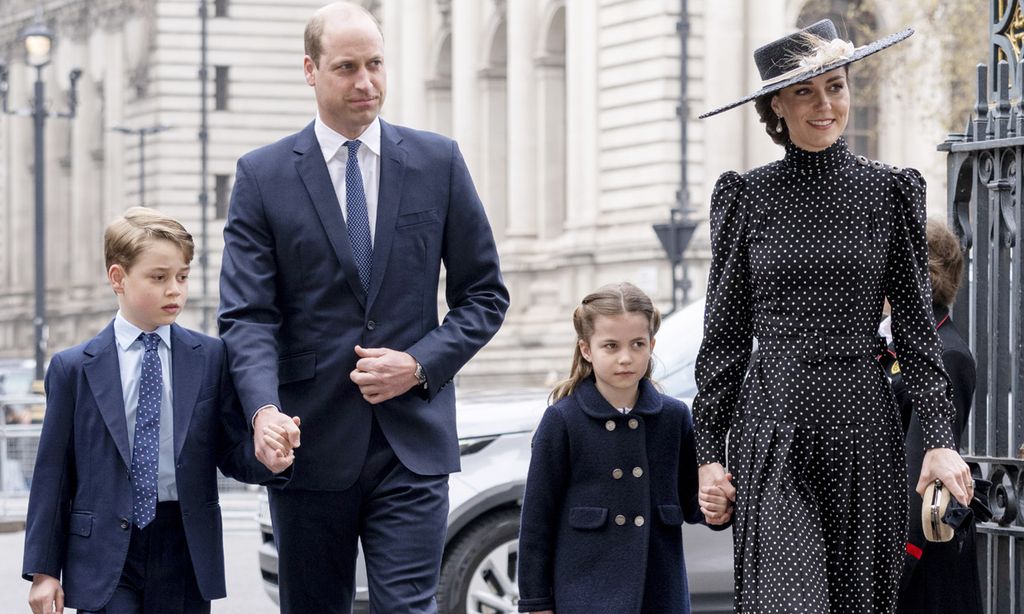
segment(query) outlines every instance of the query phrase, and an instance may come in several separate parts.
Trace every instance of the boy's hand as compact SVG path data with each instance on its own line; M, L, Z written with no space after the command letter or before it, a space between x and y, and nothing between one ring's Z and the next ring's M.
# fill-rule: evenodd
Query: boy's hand
M263 437L264 443L275 450L278 458L286 460L294 459L293 448L287 431L279 424L269 424L264 430ZM290 418L297 428L301 426L301 421L298 415Z
M299 419L290 417L282 413L276 407L268 406L259 411L255 419L253 437L256 458L273 473L280 473L289 467L294 461L293 449L300 446ZM283 440L283 448L276 448L267 442L268 435L271 441L277 441L275 433L280 433Z
M50 614L54 612L62 614L64 609L64 594L59 580L46 574L37 573L33 575L33 580L29 595L29 603L33 614Z

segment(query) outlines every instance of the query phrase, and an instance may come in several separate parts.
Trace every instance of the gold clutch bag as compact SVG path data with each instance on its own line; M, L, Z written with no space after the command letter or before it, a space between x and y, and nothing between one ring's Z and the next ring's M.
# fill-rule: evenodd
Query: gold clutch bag
M939 480L928 485L922 499L921 522L925 538L931 542L948 542L954 537L954 528L942 521L948 509L951 498L949 492Z

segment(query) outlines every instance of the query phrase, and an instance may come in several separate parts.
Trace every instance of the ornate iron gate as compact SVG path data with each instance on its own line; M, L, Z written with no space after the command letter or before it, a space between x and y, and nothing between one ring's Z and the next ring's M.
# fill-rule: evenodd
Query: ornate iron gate
M954 320L976 356L978 377L974 408L965 441L965 456L976 475L992 480L990 496L995 518L979 526L979 559L986 610L990 614L1018 613L1024 611L1024 329L1024 257L1020 233L1024 231L1024 92L1024 63L1021 50L1024 43L1024 8L1019 0L990 0L990 50L988 63L977 66L977 103L964 133L952 135L938 149L948 152L948 218L969 258L964 280L954 308Z

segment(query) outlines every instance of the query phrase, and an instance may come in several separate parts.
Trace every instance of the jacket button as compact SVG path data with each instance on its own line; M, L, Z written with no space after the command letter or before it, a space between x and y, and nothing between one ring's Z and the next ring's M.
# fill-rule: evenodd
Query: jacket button
M632 418L628 421L628 427L633 430L637 429L639 425L638 419Z
M120 519L120 528L126 530L129 528L130 524L128 520L124 518Z
M616 468L612 470L612 475L613 479L617 480L622 478L623 477L623 473L622 469L618 468Z
M643 469L640 467L634 467L632 471L632 475L636 478L639 478L643 476Z
M616 515L614 520L617 525L622 526L625 524L626 520L625 516L620 514L621 515Z
M634 524L638 527L642 527L645 523L645 520L643 516L642 516L637 515L634 520Z
M606 430L610 431L614 431L616 427L616 423L612 420L608 420L607 422L606 420L605 426Z
M369 320L366 324L366 328L371 331L375 330L376 326L376 325L375 321L371 320Z

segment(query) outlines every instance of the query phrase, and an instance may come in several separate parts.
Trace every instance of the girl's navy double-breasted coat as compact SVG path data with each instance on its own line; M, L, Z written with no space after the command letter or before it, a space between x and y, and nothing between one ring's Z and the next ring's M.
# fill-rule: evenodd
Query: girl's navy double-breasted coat
M682 402L659 393L647 378L641 381L636 406L625 415L604 400L591 377L580 384L574 392L547 409L535 434L523 506L519 546L520 612L554 610L559 614L604 612L617 614L690 612L681 529L684 520L694 524L702 519L697 500L698 485L692 422L689 410Z

